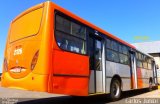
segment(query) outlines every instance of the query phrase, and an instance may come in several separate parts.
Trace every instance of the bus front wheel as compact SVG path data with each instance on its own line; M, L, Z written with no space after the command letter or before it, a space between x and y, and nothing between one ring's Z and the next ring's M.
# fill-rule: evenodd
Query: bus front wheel
M112 101L116 101L120 99L122 93L121 88L121 82L117 79L113 79L111 83L110 92L110 96L112 100Z

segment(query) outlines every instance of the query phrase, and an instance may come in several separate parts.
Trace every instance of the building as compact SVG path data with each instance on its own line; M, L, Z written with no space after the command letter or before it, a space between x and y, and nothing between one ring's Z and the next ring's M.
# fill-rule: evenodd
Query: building
M152 41L154 42L149 42L135 43L131 45L133 45L138 49L142 51L143 52L147 53L154 57L156 63L159 67L158 71L157 69L158 82L160 83L160 41Z

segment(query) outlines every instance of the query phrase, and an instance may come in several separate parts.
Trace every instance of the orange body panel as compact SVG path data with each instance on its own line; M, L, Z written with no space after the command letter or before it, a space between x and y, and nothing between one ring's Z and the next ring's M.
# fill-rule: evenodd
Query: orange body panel
M76 75L85 76L89 77L89 60L88 56L84 56L76 54L70 53L71 52L59 51L55 50L54 53L53 58L54 56L53 61L54 62L53 65L54 63L53 67L54 71L53 69L53 74L72 75Z
M88 56L84 56L67 52L61 51L54 50L53 61L53 80L53 92L66 94L75 95L86 96L88 95L88 91L89 73L89 60Z
M88 96L89 92L88 94L88 80L86 80L86 77L77 77L73 76L69 75L71 76L54 76L53 79L53 93L66 94L73 95L84 96ZM87 79L89 79L88 77Z

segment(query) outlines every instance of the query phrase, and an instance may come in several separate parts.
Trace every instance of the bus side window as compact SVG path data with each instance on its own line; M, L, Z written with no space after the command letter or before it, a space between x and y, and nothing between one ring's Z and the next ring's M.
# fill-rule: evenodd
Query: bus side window
M59 15L56 15L56 30L59 30L64 32L69 33L71 32L70 28L71 26L71 22L68 20Z
M122 48L123 54L127 54L126 55L128 54L128 50L126 46L123 46Z
M111 46L112 50L118 51L118 46L117 42L112 40L111 42Z
M106 48L109 48L110 50L111 46L111 40L107 38L106 41L107 45L106 43Z
M56 30L55 34L58 46L62 49L68 51L80 54L84 54L83 55L87 53L86 50L87 49L86 46L86 27L83 25L82 24L73 22L73 21L62 16L57 14L56 17Z
M123 53L122 45L120 43L119 46L119 53Z

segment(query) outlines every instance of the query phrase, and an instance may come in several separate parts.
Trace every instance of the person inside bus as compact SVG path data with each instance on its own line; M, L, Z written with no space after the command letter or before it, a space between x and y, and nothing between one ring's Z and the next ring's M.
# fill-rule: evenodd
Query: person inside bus
M68 48L68 40L64 39L63 39L60 46L62 49L67 50Z

